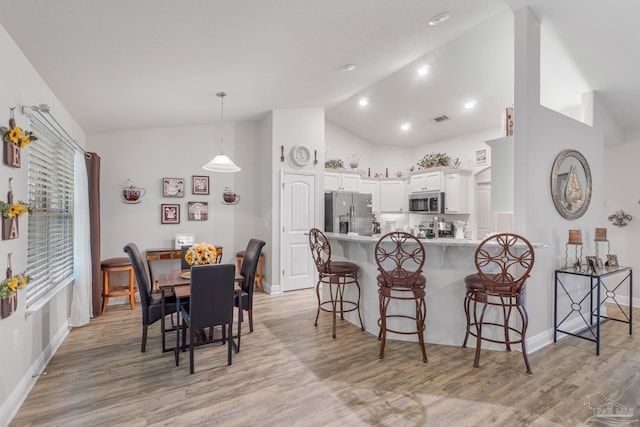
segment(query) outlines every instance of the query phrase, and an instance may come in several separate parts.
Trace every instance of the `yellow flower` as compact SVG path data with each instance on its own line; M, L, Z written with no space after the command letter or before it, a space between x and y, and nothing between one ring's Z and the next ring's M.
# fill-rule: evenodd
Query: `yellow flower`
M22 136L22 131L20 127L16 126L11 130L9 134L9 138L12 142L17 143Z
M26 135L21 138L20 139L19 144L20 148L25 148L31 141L31 139L29 135Z
M188 249L185 255L185 259L189 265L211 264L215 264L217 261L217 250L211 245L201 242L196 244L195 244Z
M27 275L23 276L22 275L22 279L18 284L18 288L22 288L25 287L29 279L29 276L25 276Z
M8 283L7 285L11 291L11 292L15 292L17 288L18 284L18 281L16 277L13 277Z

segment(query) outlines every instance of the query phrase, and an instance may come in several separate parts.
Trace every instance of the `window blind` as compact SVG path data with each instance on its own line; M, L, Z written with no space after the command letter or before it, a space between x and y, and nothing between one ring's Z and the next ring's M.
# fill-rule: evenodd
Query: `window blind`
M73 273L73 248L74 152L65 141L64 137L44 119L37 114L31 114L31 130L39 139L29 145L28 178L28 202L32 210L28 217L28 239L26 275L30 276L26 288L26 301L27 307L51 291Z

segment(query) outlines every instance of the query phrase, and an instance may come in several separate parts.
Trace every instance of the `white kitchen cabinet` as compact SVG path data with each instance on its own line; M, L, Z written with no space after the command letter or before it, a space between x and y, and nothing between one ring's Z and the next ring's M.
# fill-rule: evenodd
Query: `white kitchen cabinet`
M325 191L345 191L360 192L360 175L356 174L325 172L324 177L324 187Z
M468 170L452 169L454 170L449 170L444 173L445 179L445 213L460 214L465 214L469 213L469 177L472 171Z
M443 188L442 181L442 171L433 171L431 172L421 173L419 174L411 175L409 184L410 188L410 192L415 193L415 192L432 191L438 191Z
M408 211L408 198L405 190L406 185L404 180L392 180L388 181L380 181L380 212L400 212L400 213Z
M368 180L360 180L360 193L372 193L372 213L380 213L380 181Z

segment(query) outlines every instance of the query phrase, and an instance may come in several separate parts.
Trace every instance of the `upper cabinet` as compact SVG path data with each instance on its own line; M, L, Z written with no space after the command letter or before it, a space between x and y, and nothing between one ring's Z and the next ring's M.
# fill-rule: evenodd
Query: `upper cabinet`
M471 173L471 170L451 169L444 172L445 182L445 213L458 214L465 214L469 213L469 181Z
M442 171L434 171L416 174L410 176L409 187L411 193L426 191L440 191L443 189L442 176Z
M360 183L360 193L368 193L372 194L372 213L380 213L380 181L372 180L367 180L363 179Z
M346 173L324 172L324 187L325 191L341 191L360 192L360 181L361 179L359 174L350 173Z
M380 181L380 212L385 213L399 213L408 212L408 198L405 190L406 188L406 180L386 180L384 181Z

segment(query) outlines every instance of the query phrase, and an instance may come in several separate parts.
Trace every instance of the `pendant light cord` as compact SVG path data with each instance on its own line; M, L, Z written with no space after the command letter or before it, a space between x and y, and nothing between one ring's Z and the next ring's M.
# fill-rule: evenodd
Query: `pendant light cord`
M223 136L224 130L224 98L227 94L227 92L219 92L216 94L221 100L221 109L220 107L221 115L220 113L221 121L220 142L220 153L224 155L223 145L224 147L224 140Z

